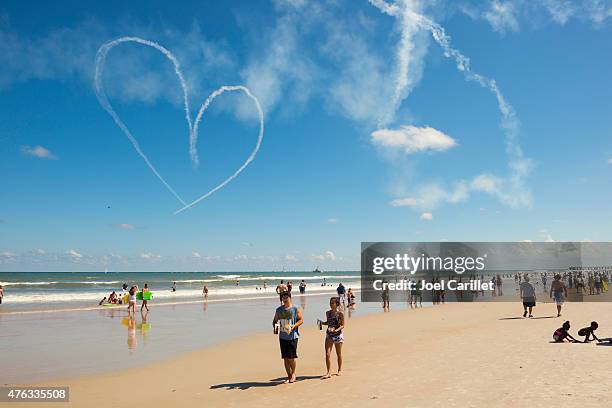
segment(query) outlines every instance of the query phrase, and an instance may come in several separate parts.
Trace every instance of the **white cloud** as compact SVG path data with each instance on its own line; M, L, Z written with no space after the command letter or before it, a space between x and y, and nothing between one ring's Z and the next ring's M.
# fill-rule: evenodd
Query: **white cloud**
M390 205L396 207L406 206L415 207L422 206L424 201L423 200L423 199L408 197L410 198L395 199L390 202Z
M330 218L326 221L328 222L326 223L335 224L339 221L335 218Z
M302 10L302 1L277 1L275 5L278 13L274 27L260 35L258 42L247 66L240 74L245 84L257 97L264 111L268 114L276 108L280 101L290 93L294 103L305 102L310 95L318 69L307 56L306 49L301 43L303 32L308 22L316 13L317 5L312 4L306 10ZM253 116L254 112L251 101L239 101L238 110L239 115L243 117Z
M447 190L438 184L434 183L430 184L422 185L418 187L416 197L410 197L392 200L389 204L396 207L405 206L426 209L432 209L438 207L442 202L451 203L457 203L466 200L469 196L469 188L467 182L458 182L452 189Z
M297 257L296 257L293 255L286 255L285 258L285 260L292 262L294 262L298 261Z
M321 255L314 255L313 258L314 260L325 261L325 260L334 261L338 259L338 258L332 251L328 250Z
M196 251L192 251L192 257L196 258L200 258L202 257L200 253Z
M608 159L608 164L611 165L612 165L612 158Z
M46 251L42 249L36 249L34 252L38 255L45 255L46 253Z
M544 240L544 242L556 242L552 237L550 234L547 234Z
M4 258L12 258L16 257L16 254L10 251L5 251L1 253L0 252L0 256L2 256Z
M40 145L38 145L33 147L29 146L22 146L21 149L22 153L26 155L35 157L43 159L50 159L52 160L58 158L46 148Z
M494 30L503 33L507 30L514 31L519 31L519 24L517 18L517 11L512 1L508 1L492 0L489 5L489 9L484 12L483 16L491 25Z
M519 31L521 23L528 22L538 26L549 18L553 22L560 25L564 25L571 19L590 22L598 26L605 23L612 15L612 3L608 0L491 0L483 10L479 3L458 6L459 10L473 19L483 19L489 22L494 30L501 33L508 31Z
M571 1L567 0L542 0L542 5L546 8L554 22L563 25L575 14L576 10L574 6Z
M141 259L149 260L154 261L159 260L161 259L161 255L150 253L141 253L140 256Z
M72 259L79 259L83 258L83 255L75 250L73 249L71 249L66 252Z
M433 219L433 214L430 212L423 212L420 217L421 220L424 220L429 221Z
M470 196L472 192L483 192L491 195L495 197L503 203L512 207L531 206L531 197L530 192L523 189L521 185L514 185L511 179L504 179L491 175L485 174L481 174L468 181L462 180L457 182L450 188L445 187L438 183L433 183L421 185L415 188L416 192L414 196L395 199L390 202L390 205L396 207L410 207L429 210L437 208L440 204L445 203L454 204L466 201Z
M397 149L409 154L426 151L445 151L458 145L455 140L442 132L429 126L421 127L407 125L397 129L380 129L373 132L371 141L376 145L392 149Z
M136 226L132 224L126 223L121 223L119 224L111 224L112 227L124 230L132 230L136 229Z

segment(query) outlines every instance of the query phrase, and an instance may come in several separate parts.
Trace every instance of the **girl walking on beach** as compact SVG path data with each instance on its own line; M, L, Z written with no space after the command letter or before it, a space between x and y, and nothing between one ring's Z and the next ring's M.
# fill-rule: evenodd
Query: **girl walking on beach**
M129 293L128 304L128 312L135 314L136 300L136 291L137 291L135 286L131 286Z
M326 321L320 323L328 326L325 339L325 353L327 373L321 378L326 379L331 378L331 357L332 349L335 345L338 364L338 368L337 375L341 375L342 363L342 347L343 341L344 315L340 309L340 298L336 297L332 297L330 300L330 310L326 312Z

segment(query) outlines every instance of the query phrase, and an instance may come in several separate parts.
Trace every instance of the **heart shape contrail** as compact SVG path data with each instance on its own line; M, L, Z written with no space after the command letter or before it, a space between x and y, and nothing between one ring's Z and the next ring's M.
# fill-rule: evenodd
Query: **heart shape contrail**
M177 214L192 207L216 192L225 186L239 175L255 158L263 140L264 128L264 115L260 103L247 87L241 85L223 86L211 93L201 105L194 121L192 122L188 97L187 83L181 70L178 60L169 50L155 42L135 37L122 37L102 45L97 52L95 66L94 87L99 103L109 114L117 125L130 141L136 151L155 175L183 206L174 213ZM259 116L259 130L258 137L255 147L242 165L231 175L211 190L189 203L185 202L157 170L143 151L138 142L113 108L109 101L102 84L102 75L108 52L113 48L123 43L136 43L156 49L172 62L183 92L183 101L185 116L189 130L189 152L192 161L196 167L199 162L197 150L197 144L199 125L203 115L215 98L226 92L241 91L254 102Z

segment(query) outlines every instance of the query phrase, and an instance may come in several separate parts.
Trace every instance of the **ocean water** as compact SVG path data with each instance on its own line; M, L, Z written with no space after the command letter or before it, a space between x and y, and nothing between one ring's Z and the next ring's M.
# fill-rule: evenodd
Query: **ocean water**
M269 297L275 295L275 288L281 279L292 282L294 294L298 292L298 285L302 279L307 283L307 293L320 292L333 292L340 281L346 286L358 290L360 285L359 271L343 272L233 272L229 273L213 272L32 272L0 272L0 283L4 288L4 299L0 309L0 313L13 310L30 309L42 310L58 308L92 307L97 306L99 301L113 291L121 295L124 282L128 286L137 285L142 288L146 282L153 293L153 303L176 302L201 300L204 284L209 288L209 299L238 299L254 297ZM171 292L172 282L176 282L177 292Z

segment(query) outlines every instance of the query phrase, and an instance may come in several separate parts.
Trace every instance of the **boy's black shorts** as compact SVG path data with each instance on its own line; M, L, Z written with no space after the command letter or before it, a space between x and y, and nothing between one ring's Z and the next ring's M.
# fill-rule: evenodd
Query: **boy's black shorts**
M290 358L290 359L297 358L297 353L298 339L290 340L279 339L280 345L281 354L281 358L285 359Z

